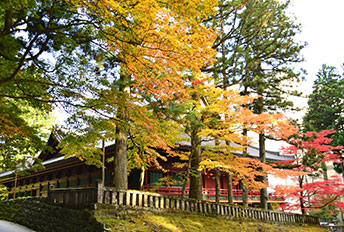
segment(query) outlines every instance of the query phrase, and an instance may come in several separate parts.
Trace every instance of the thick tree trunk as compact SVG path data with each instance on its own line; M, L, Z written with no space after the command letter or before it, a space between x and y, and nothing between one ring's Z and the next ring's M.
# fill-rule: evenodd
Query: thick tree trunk
M117 137L115 145L115 155L114 159L115 163L114 178L114 187L118 189L124 190L128 189L127 167L127 139L128 133L127 135L126 131L120 129L116 129Z
M202 198L202 174L199 168L201 160L201 139L198 135L199 130L195 128L192 132L191 139L191 143L192 149L191 154L191 158L190 179L190 183L189 198L191 198L201 200Z
M190 175L191 161L191 154L189 157L187 169L185 175L183 182L182 189L181 199L185 199L186 189L187 183L188 185Z
M233 204L233 192L232 181L232 177L230 173L227 174L228 182L228 192L227 196L228 198L228 202L229 204Z
M265 142L265 138L264 134L259 134L259 151L260 161L262 162L266 162L266 155ZM260 190L260 207L263 209L267 209L267 188L264 188ZM267 177L265 176L261 178L263 182L267 181Z
M220 173L219 169L216 168L215 171L215 176L216 192L215 197L216 203L219 203L220 199Z
M243 196L242 194L243 200L243 205L244 207L248 207L248 191L244 186L242 192Z
M127 98L130 93L130 89L128 85L128 76L124 75L120 75L120 85L119 89L122 91L122 95L118 104L118 108L117 117L119 121L116 125L116 140L115 144L114 171L114 187L118 189L124 190L128 189L127 166L127 147L128 133L126 128L126 124L128 120L127 115L128 114L126 106Z

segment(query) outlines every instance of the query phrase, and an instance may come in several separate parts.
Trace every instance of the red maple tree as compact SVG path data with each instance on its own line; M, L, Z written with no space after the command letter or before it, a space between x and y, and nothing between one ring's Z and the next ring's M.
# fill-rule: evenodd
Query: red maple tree
M281 165L302 173L304 173L296 177L297 186L276 186L276 193L287 198L292 201L280 205L281 210L301 210L304 215L311 211L317 211L328 206L332 206L332 208L337 208L344 209L344 205L340 200L341 196L344 196L344 185L341 178L333 176L329 180L325 174L326 168L326 164L333 162L341 162L340 155L337 151L344 148L340 146L334 147L330 145L332 140L327 136L336 132L333 130L324 130L320 132L311 131L304 133L299 133L292 136L287 140L290 146L283 148L284 155L292 155L296 158L278 163Z

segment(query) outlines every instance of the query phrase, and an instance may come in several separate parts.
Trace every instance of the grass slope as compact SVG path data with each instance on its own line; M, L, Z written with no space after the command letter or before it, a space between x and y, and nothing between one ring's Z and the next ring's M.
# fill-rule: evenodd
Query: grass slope
M322 232L327 231L321 227L311 226L289 225L278 225L259 222L237 221L233 221L222 218L197 215L188 213L154 213L145 211L141 211L134 214L128 214L117 217L107 211L98 210L98 213L96 210L96 218L97 220L106 224L110 231L145 232L195 232L221 232L225 231L238 232L293 232Z

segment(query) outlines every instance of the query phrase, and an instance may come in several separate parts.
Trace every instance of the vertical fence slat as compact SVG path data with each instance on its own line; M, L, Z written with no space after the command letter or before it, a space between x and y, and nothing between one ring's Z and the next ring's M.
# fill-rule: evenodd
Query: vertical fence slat
M138 195L138 206L141 207L143 206L143 195L144 194L140 193Z

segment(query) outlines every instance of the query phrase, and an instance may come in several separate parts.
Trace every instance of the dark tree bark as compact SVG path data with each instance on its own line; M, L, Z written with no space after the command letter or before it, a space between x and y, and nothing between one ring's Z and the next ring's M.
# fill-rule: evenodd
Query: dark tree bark
M120 88L119 88L122 92L121 101L118 108L118 118L120 119L116 126L116 134L117 136L115 144L115 153L114 162L115 166L114 175L114 184L115 188L119 189L124 190L128 189L127 165L127 146L128 134L126 124L128 120L127 115L126 103L128 94L130 94L130 90L128 84L128 76L124 75L120 75Z
M243 198L243 205L244 207L248 207L248 191L245 186L244 181L245 180L242 180L243 184L242 196ZM246 147L243 151L243 157L247 157L248 154L247 149ZM244 129L242 134L245 136L247 136L248 132L247 129ZM247 89L244 90L247 91Z
M228 182L228 193L227 198L228 196L228 202L229 204L233 204L233 196L232 177L230 173L227 174Z
M242 194L243 200L243 205L244 207L248 207L248 191L244 186L242 192L243 196Z
M182 190L181 199L184 199L185 197L186 191L186 187L189 181L190 176L191 162L191 154L188 161L188 165L187 168L183 182Z
M266 162L266 157L265 142L265 138L264 134L259 134L259 154L261 162ZM260 190L260 207L263 209L267 209L267 188L264 188ZM262 176L262 181L267 181L267 177L265 175L263 178Z
M304 203L303 194L304 194L301 190L300 194L300 203L301 211L303 215L306 215L306 212ZM303 179L302 177L299 181L300 190L301 188L302 190L303 184Z
M201 160L201 139L198 135L199 129L195 129L192 131L191 140L191 147L192 145L191 157L190 180L190 184L189 197L195 199L201 200L202 198L202 174L199 168Z
M115 145L115 155L114 159L115 163L114 178L114 182L115 188L119 189L124 190L128 189L127 170L127 137L128 135L126 131L120 129L116 129L116 133L118 134Z
M215 176L216 192L215 197L216 203L219 203L220 199L220 172L218 168L216 168L215 171Z

